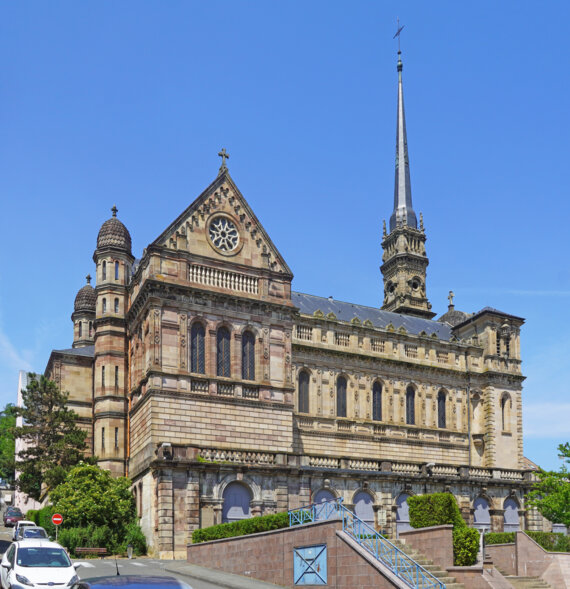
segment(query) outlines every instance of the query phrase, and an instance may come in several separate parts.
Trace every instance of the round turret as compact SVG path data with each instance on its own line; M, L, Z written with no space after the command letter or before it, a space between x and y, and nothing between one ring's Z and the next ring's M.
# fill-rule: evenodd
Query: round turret
M91 277L89 274L86 278L88 283L80 289L75 297L74 306L74 312L90 312L95 313L96 307L96 290L90 285Z
M113 206L112 210L113 216L102 224L97 239L97 249L108 247L114 247L124 250L130 254L132 245L130 233L125 226L116 216L118 210L116 206Z

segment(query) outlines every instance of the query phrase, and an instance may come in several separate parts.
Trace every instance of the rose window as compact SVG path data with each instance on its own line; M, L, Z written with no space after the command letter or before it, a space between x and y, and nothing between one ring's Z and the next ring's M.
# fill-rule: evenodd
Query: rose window
M223 252L231 252L237 248L239 241L239 234L235 225L231 220L225 217L217 217L210 223L209 232L209 236L211 241L216 248Z

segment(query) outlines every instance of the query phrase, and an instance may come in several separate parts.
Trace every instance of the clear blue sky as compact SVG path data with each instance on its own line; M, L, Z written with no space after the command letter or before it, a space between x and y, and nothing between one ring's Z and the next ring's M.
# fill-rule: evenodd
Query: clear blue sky
M97 232L115 203L132 236L136 257L216 176L221 146L229 151L232 176L295 274L295 290L375 306L382 302L380 234L382 220L390 216L393 196L396 99L396 16L405 26L402 36L406 109L414 208L423 212L428 238L428 295L437 313L446 311L448 290L456 292L456 307L472 313L488 305L526 318L522 339L526 456L548 468L559 468L555 446L570 439L570 366L568 229L570 216L569 113L570 3L501 2L243 1L0 1L0 199L0 403L15 401L18 369L44 371L51 349L71 347L73 300L87 273L92 271Z

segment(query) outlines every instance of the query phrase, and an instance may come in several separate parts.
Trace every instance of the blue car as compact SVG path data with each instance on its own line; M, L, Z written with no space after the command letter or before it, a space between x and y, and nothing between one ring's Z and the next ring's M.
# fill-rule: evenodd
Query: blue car
M162 576L134 576L130 575L122 576L115 575L93 578L80 581L73 585L72 589L99 589L115 587L122 589L192 589L189 585L172 577Z

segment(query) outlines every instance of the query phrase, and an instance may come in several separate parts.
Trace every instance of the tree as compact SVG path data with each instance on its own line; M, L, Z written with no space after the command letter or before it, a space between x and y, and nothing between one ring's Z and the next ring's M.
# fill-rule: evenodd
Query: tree
M31 373L28 377L28 386L22 391L23 407L15 408L15 414L23 417L24 425L15 429L15 437L23 440L27 447L17 455L17 469L20 473L16 484L18 488L29 496L37 500L41 498L44 485L48 489L55 487L64 480L67 472L83 458L83 452L87 447L85 440L87 434L75 424L78 417L76 413L67 408L68 393L61 391L56 383L42 376Z
M539 480L534 484L531 491L527 496L527 501L530 506L536 507L543 516L552 522L563 524L568 527L570 526L570 474L567 467L567 463L570 463L570 443L568 443L558 445L559 457L563 459L563 463L559 472L539 470L538 475Z
M50 497L56 511L62 514L67 527L84 527L90 525L102 526L106 525L115 530L123 528L134 520L136 513L134 498L130 490L131 483L129 479L124 477L113 478L109 472L97 466L81 463L70 470L64 481L51 492Z
M16 415L15 408L12 404L8 404L0 414L0 477L9 481L14 481L15 445L15 438L14 431L16 423Z

